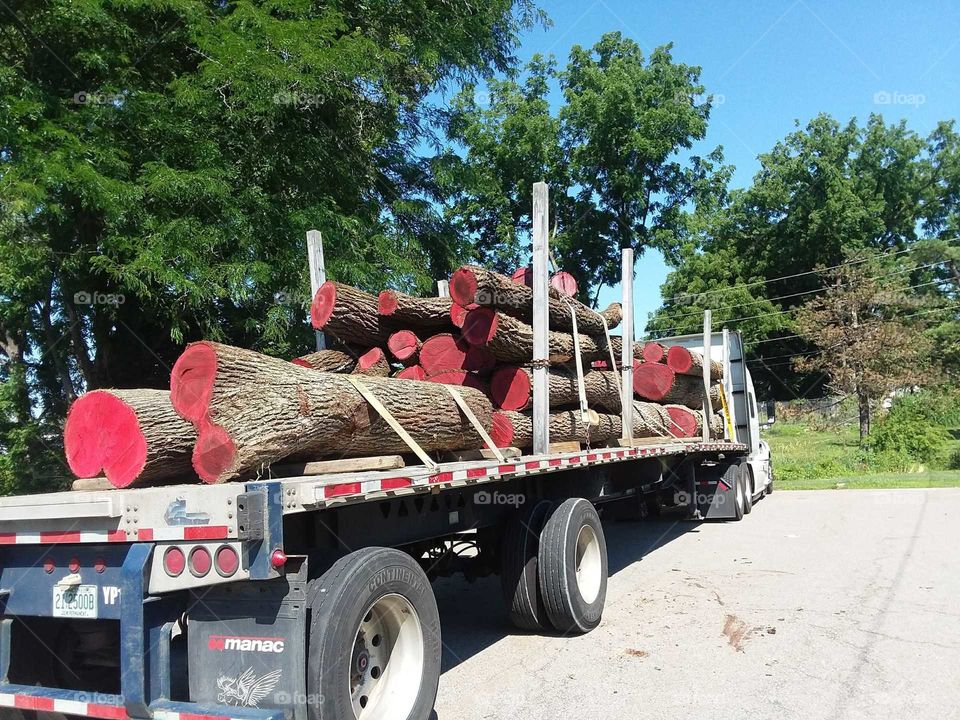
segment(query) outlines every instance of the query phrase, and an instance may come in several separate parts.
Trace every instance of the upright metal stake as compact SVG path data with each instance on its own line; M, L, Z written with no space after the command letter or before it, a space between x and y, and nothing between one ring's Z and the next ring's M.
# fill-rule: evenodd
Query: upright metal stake
M549 276L549 189L547 183L540 181L533 186L533 251L532 255L533 267L533 417L533 454L547 454L549 450L549 384L548 380L549 338L548 288Z
M449 280L437 280L438 292L438 297L443 298L450 297L449 288Z
M319 230L308 230L306 236L309 268L311 284L311 302L322 284L326 282L322 235ZM325 336L323 332L318 330L316 334L316 350L321 350L326 347Z
M703 373L704 393L703 410L704 414L702 432L702 438L706 443L710 438L710 420L713 414L709 391L711 383L711 351L712 329L712 312L708 308L704 313L703 338Z
M633 305L634 252L632 248L623 248L622 253L622 277L621 281L622 295L622 311L623 315L622 324L622 353L621 357L622 379L621 397L622 415L622 435L628 444L632 444L633 436L633 360L634 328Z

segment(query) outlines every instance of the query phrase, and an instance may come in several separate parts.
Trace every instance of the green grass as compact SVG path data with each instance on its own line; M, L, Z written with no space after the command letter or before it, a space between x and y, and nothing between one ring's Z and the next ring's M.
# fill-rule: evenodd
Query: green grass
M912 473L881 473L829 478L781 480L778 476L776 483L776 490L863 489L892 488L925 488L960 487L960 471L931 471Z
M933 470L920 465L903 471L883 466L883 461L860 450L857 429L851 424L822 430L800 422L780 422L764 432L763 436L771 446L777 489L881 488L960 487L960 470Z

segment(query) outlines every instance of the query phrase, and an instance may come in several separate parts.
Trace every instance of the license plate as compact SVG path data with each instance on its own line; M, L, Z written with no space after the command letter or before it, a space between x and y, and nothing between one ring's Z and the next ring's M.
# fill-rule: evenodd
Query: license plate
M97 585L64 586L58 585L53 588L53 617L59 617L93 619L98 618L98 606Z

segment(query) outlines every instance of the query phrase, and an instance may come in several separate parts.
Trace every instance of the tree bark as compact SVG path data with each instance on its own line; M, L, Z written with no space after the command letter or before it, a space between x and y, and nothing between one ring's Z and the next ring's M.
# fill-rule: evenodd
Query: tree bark
M194 427L177 415L172 406L168 390L99 390L84 394L72 404L65 423L64 432L65 453L69 467L80 478L95 477L103 473L115 487L143 486L174 478L195 479L191 464L191 456L197 437Z
M858 387L857 391L858 403L859 427L859 435L861 446L870 434L871 416L869 398L868 394Z
M523 366L504 366L497 369L491 377L491 397L496 407L506 410L525 410L532 407L532 370ZM621 406L619 373L608 371L593 370L584 373L584 387L586 399L589 407L619 413ZM549 386L549 395L551 407L579 404L579 395L576 374L562 370L551 369L548 374Z
M293 359L292 363L300 366L333 373L350 373L355 367L357 362L354 356L348 353L332 349L324 349Z
M527 323L532 322L533 292L529 286L515 282L510 278L477 266L463 266L452 274L450 281L450 292L454 302L466 308L490 307L512 315ZM602 315L572 298L567 297L554 288L548 287L549 327L561 330L572 331L571 305L576 316L578 332L589 334L604 334ZM622 321L622 308L615 302L601 313L611 329Z
M487 348L500 363L515 364L529 363L533 355L533 328L515 317L487 308L478 308L469 311L464 323L463 336L471 345ZM567 362L575 357L573 334L551 331L549 335L549 361L554 362ZM581 333L579 337L581 357L585 363L593 360L609 358L610 352L604 337L595 338ZM613 336L611 342L615 356L619 358L620 336Z
M328 333L346 343L364 347L385 346L392 330L397 329L393 324L385 322L378 310L378 299L374 296L352 287L327 280L318 290L311 305L311 320L314 328Z
M292 455L348 457L410 452L408 447L371 406L344 375L312 371L256 352L210 342L192 343L174 365L171 380L171 398L176 411L200 430L193 456L193 464L204 482L219 482L236 479ZM425 451L482 448L484 443L446 389L432 383L366 376L362 381ZM483 426L490 430L492 406L483 394L467 387L457 388Z
M677 373L691 376L702 377L703 373L704 358L701 353L679 346L670 346L667 351L666 363L669 368ZM713 383L722 379L722 364L715 360L710 360L710 378Z
M378 313L393 323L429 334L452 330L451 314L452 298L437 297L421 298L412 296L393 290L384 290L378 296Z
M661 363L644 363L634 369L634 391L636 395L644 399L665 404L679 404L695 409L703 407L703 381L693 376L677 374Z

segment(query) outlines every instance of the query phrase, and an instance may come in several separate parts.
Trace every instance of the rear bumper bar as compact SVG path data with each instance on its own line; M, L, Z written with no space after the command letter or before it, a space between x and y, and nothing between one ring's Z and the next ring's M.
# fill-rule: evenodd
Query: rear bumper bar
M121 696L35 687L0 683L0 717L4 708L57 713L108 720L134 720L127 711ZM198 704L158 701L147 707L153 720L284 720L285 713L278 709L243 708L227 706L202 706Z

